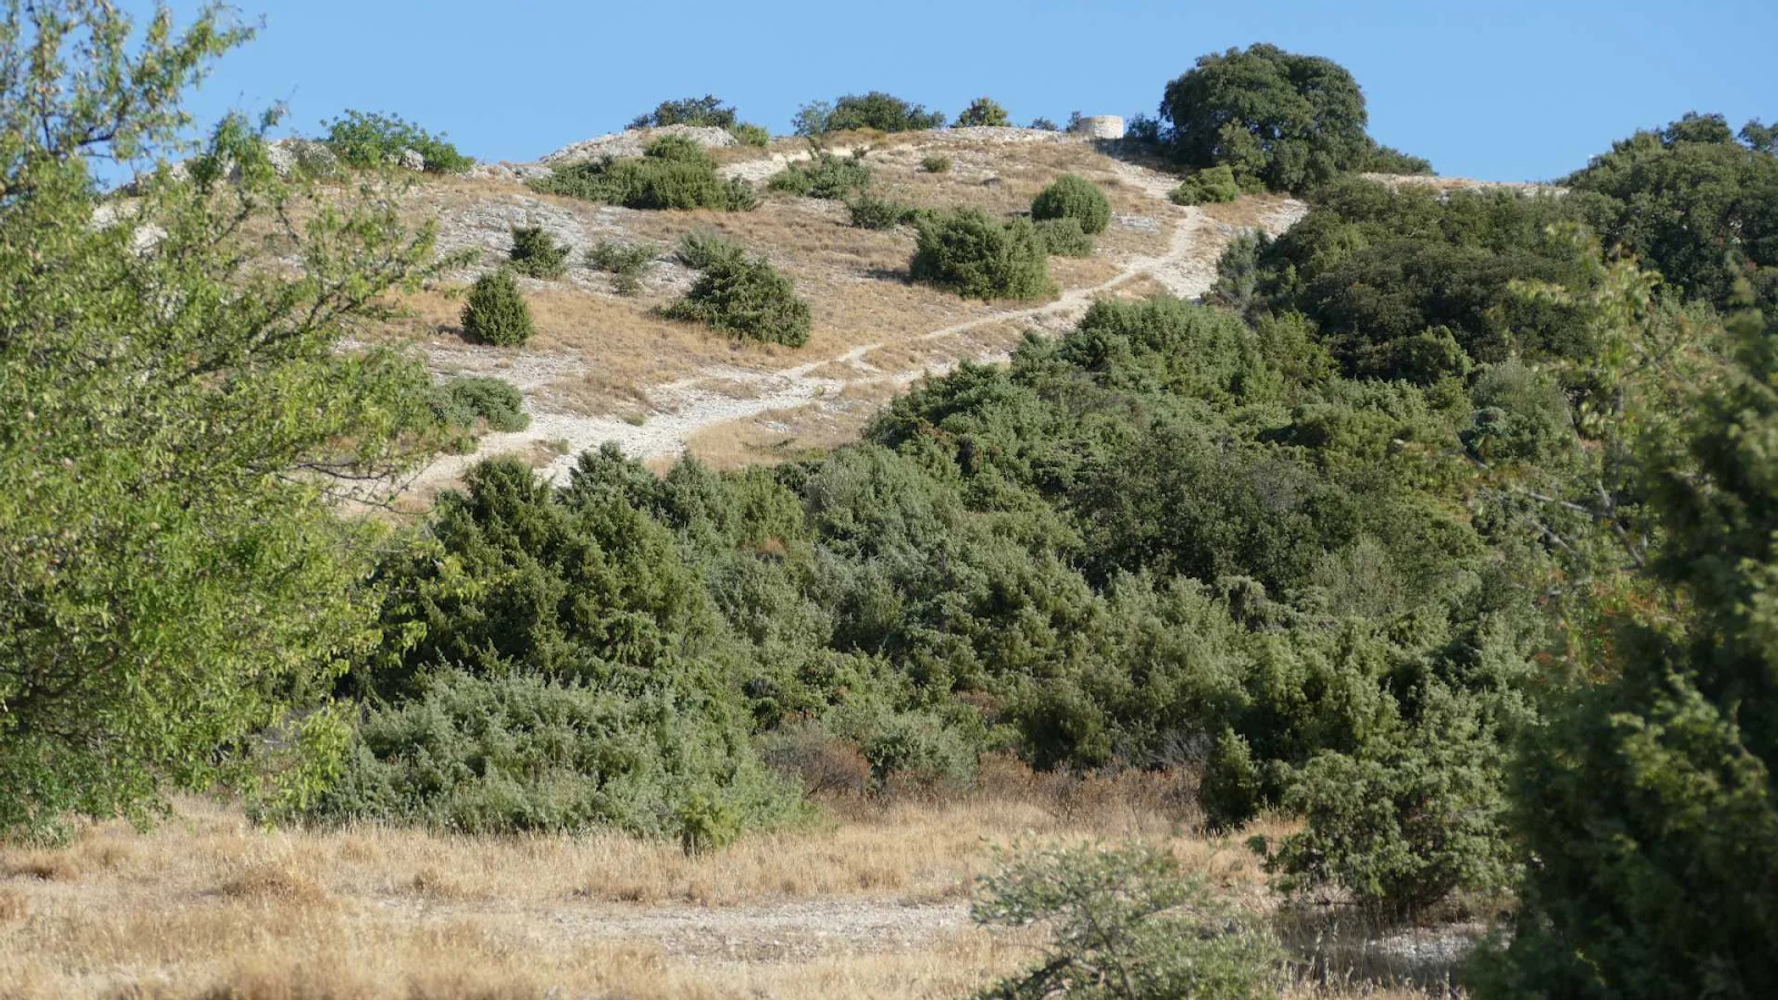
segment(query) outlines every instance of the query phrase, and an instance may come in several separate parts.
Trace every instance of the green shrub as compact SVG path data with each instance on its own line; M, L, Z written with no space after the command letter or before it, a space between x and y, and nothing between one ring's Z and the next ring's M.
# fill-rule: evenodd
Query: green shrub
M498 378L464 375L430 387L428 399L434 418L444 437L444 449L461 454L473 450L476 437L484 431L513 432L525 429L530 424L530 415L525 412L523 394L510 383Z
M737 248L716 250L704 245L691 255L682 252L682 260L689 256L700 261L701 274L685 296L662 311L671 318L694 321L747 338L800 347L808 341L812 313L807 302L796 295L793 283L763 258L749 256Z
M929 155L921 159L920 167L923 171L929 173L945 173L951 170L953 163L951 157L940 155Z
M586 252L585 261L588 266L614 275L614 287L621 294L628 295L633 294L641 288L640 279L659 256L658 248L649 244L624 244L609 240L603 240Z
M872 170L865 162L865 151L855 150L850 157L838 157L825 150L819 150L812 160L791 164L768 181L768 189L828 200L841 200L867 189L872 179Z
M935 713L923 710L899 711L878 706L854 706L834 712L831 724L834 733L857 747L869 765L872 785L879 790L901 787L957 790L973 782L979 763L980 745Z
M533 321L528 307L511 272L505 269L499 269L479 277L468 296L461 318L466 336L476 342L501 346L521 345L528 341L534 332Z
M918 210L902 203L875 197L866 192L850 200L848 204L851 226L872 230L887 230L901 224L913 222L918 214Z
M771 140L771 133L763 127L756 124L744 122L738 122L727 127L727 131L742 145L757 147L765 147L769 145Z
M328 132L325 142L343 161L361 168L372 168L399 163L404 150L413 150L424 158L426 172L443 174L462 173L474 164L474 159L461 154L442 134L436 136L398 116L347 110L342 117L325 122Z
M962 112L957 116L953 127L1010 127L1010 118L1006 110L991 98L984 96L976 99Z
M1256 1000L1279 995L1283 954L1275 939L1234 907L1214 895L1202 876L1187 877L1169 851L1140 845L1112 849L1078 848L1027 849L1003 857L996 873L981 877L971 916L977 924L1018 927L1045 924L1051 933L1040 958L1027 973L1006 979L976 996L982 1000L1041 1000L1060 995L1083 1000Z
M1030 129L1054 132L1059 131L1059 126L1052 120L1045 117L1039 117L1032 120L1028 126Z
M1098 187L1078 175L1065 174L1041 192L1033 201L1031 211L1034 220L1069 218L1077 219L1084 233L1095 235L1103 231L1110 222L1111 207L1108 199Z
M331 822L366 821L408 823L463 834L578 833L611 828L646 837L678 838L691 850L719 846L742 831L781 824L801 814L794 789L770 773L750 748L745 728L703 700L662 690L633 694L524 675L483 679L448 669L431 678L420 695L393 705L367 708L337 781L310 809L310 817Z
M863 95L845 95L833 102L817 101L800 108L796 118L798 135L812 135L849 130L870 129L886 133L932 129L942 127L946 120L943 112L927 112L923 107L879 91L873 91Z
M1169 199L1178 205L1191 205L1233 202L1241 196L1241 189L1230 167L1225 164L1196 171L1170 192Z
M561 277L566 274L571 247L565 244L557 244L551 235L540 226L515 226L511 228L512 242L509 257L512 269L528 277L547 280Z
M1199 802L1204 814L1206 825L1213 829L1225 829L1242 824L1257 813L1262 803L1264 792L1262 778L1247 741L1231 728L1226 728L1216 741L1206 762L1199 790Z
M1022 219L1000 220L977 210L964 210L925 217L917 222L918 237L910 268L913 279L951 288L964 297L988 300L996 298L1029 299L1053 294L1055 286L1048 276L1045 244L1030 222Z
M643 157L607 158L570 164L553 170L549 177L531 182L534 190L639 209L690 209L703 208L736 211L752 210L759 202L750 185L736 177L725 181L719 174L716 162L701 146L682 136L666 136L651 143Z
M718 264L740 260L744 255L744 250L739 244L711 230L694 230L683 235L676 251L676 258L687 267L702 271Z
M630 122L628 128L638 129L679 125L733 129L738 121L735 108L722 102L720 98L708 94L700 98L694 97L661 102L653 111L638 116Z
M1034 227L1049 254L1068 257L1090 257L1095 249L1095 240L1083 230L1080 220L1071 217L1040 220Z

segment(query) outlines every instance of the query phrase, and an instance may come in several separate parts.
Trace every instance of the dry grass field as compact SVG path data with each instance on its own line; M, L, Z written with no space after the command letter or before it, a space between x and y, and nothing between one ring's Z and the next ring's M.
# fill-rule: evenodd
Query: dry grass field
M0 997L28 1000L69 997L337 1000L584 997L633 999L766 997L823 1000L965 997L1032 959L1042 931L989 931L971 925L966 914L974 877L992 866L996 844L1145 841L1167 844L1190 870L1207 873L1216 890L1261 915L1278 906L1243 838L1284 832L1271 822L1221 839L1194 834L1175 780L1160 776L1084 779L1037 775L999 762L976 791L944 799L831 799L810 827L748 838L720 852L687 858L676 846L619 836L464 838L406 829L268 830L253 826L232 806L197 797L180 799L168 821L145 833L117 823L88 826L60 849L0 847ZM1388 987L1349 968L1334 973L1332 987L1304 971L1287 995L1417 997L1440 994Z

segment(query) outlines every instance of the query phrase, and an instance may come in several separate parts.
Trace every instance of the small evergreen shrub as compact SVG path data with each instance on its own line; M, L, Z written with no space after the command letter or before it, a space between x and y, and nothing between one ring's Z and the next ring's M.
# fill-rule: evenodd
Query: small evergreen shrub
M1202 876L1187 877L1169 851L1137 844L1108 850L1088 847L1022 850L1002 858L996 873L979 878L979 893L970 913L976 924L1018 927L1046 924L1052 933L1038 961L1028 970L976 995L979 1000L1036 1000L1056 996L1094 1000L1251 1000L1278 995L1283 954L1275 938L1230 904L1214 895Z
M827 200L841 200L867 189L872 179L872 170L864 161L864 150L855 151L850 157L839 157L821 149L812 160L791 164L768 181L767 189Z
M1241 189L1230 167L1226 165L1218 165L1194 173L1169 193L1169 199L1175 203L1186 206L1213 203L1225 203L1234 201L1242 194Z
M962 112L957 116L953 127L1008 127L1012 123L1006 110L991 98L984 96L976 99Z
M743 248L737 243L710 230L698 230L683 234L676 252L677 259L686 266L695 270L705 270L720 263L736 260L744 256Z
M929 173L945 173L951 170L953 163L951 157L940 155L929 155L922 159L920 165L923 171Z
M1028 127L1035 130L1041 130L1053 132L1059 131L1058 125L1052 120L1045 117L1039 117L1032 120Z
M1090 257L1095 249L1095 240L1083 230L1080 221L1074 218L1045 219L1036 223L1035 228L1049 254L1068 257Z
M1110 222L1111 207L1108 199L1098 187L1078 175L1064 174L1039 194L1032 203L1031 213L1034 220L1073 218L1079 220L1082 230L1089 235L1095 235L1103 231Z
M812 314L808 303L796 295L793 283L763 258L747 255L728 241L706 239L690 254L682 244L681 260L697 260L702 273L684 297L662 311L667 317L697 322L747 338L799 347L808 341Z
M701 127L713 127L731 130L738 124L737 112L732 105L725 105L719 97L708 94L702 97L692 97L661 102L653 111L638 116L629 123L628 128L637 129L682 125Z
M614 278L614 288L621 294L628 295L633 294L641 288L640 279L657 258L659 252L656 247L646 244L624 244L610 240L603 240L585 253L585 261L589 267L612 274Z
M515 226L511 228L512 242L509 256L512 269L528 277L547 280L559 278L566 274L571 247L564 244L557 244L552 236L540 226Z
M745 211L758 207L757 195L744 180L721 178L715 161L701 146L682 136L666 136L651 143L643 157L607 158L570 164L555 169L549 177L533 181L531 186L537 191L640 209L707 209Z
M505 269L499 269L479 277L470 293L461 318L466 336L473 341L500 346L522 345L534 334L534 324L528 307L511 272Z
M800 109L797 118L799 134L812 135L842 131L868 129L889 133L940 128L945 124L946 116L941 112L928 112L922 105L914 104L880 91L873 91L863 95L845 95L830 104L823 101L812 102Z
M739 122L727 127L727 131L743 146L763 147L768 146L771 140L770 132L762 126L745 122Z
M901 224L914 222L919 211L911 206L890 200L878 198L866 192L848 202L851 226L872 230L887 230Z
M1056 287L1048 276L1045 243L1028 220L1000 220L975 209L931 215L919 220L916 250L909 269L914 280L952 288L962 296L987 300L996 298L1029 299L1052 294Z
M430 389L427 401L443 437L444 449L458 454L473 450L476 438L485 431L513 432L525 429L530 424L530 416L525 412L523 395L516 387L502 379L479 376L465 376L451 379Z
M440 134L436 136L398 116L347 110L342 117L325 122L328 132L325 143L339 158L356 167L371 168L398 163L406 150L412 150L424 157L426 173L449 174L465 172L474 162L473 158L463 155Z

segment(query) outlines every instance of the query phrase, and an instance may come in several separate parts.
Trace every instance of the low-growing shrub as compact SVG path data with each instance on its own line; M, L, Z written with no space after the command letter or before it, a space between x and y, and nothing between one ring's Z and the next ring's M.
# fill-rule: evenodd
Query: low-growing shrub
M523 394L510 383L498 378L479 376L462 376L431 387L428 401L443 438L442 446L447 452L464 453L473 450L476 438L485 431L513 432L525 429L530 424L530 416L525 412Z
M534 324L528 307L511 272L504 268L480 276L470 292L461 319L466 336L476 342L501 346L519 345L527 342L534 332Z
M659 256L658 248L648 244L625 244L610 240L603 240L585 253L585 261L589 267L613 274L615 290L624 295L633 294L641 288L640 279Z
M461 173L474 164L473 158L461 154L442 134L434 135L398 116L347 110L342 117L325 122L328 132L325 143L341 159L356 167L371 168L400 163L405 151L412 150L424 158L424 172L442 174Z
M1045 923L1052 932L1039 960L1025 973L1006 979L976 996L981 1000L1031 1000L1060 995L1087 1000L1250 1000L1277 995L1283 955L1275 938L1230 904L1214 895L1202 876L1186 876L1170 852L1141 844L1107 850L1088 847L1036 849L1028 847L1003 858L996 873L979 878L979 893L970 913L976 924L1022 927Z
M515 226L511 228L512 244L508 257L514 271L529 277L547 280L561 277L566 274L568 258L572 248L565 244L558 244L546 230L539 226Z
M988 300L996 298L1031 299L1054 293L1055 286L1048 276L1045 243L1027 219L1002 220L973 209L925 216L917 222L918 238L909 271L915 280L951 288L964 297Z
M681 260L697 260L702 273L683 298L662 310L667 317L698 322L748 338L799 348L808 341L811 323L810 305L796 294L793 283L763 258L751 256L718 238L714 246L709 240L689 254L682 244Z
M1042 191L1033 201L1031 211L1034 220L1071 218L1079 220L1082 230L1089 235L1095 235L1103 231L1110 222L1111 206L1105 194L1095 185L1078 175L1064 174Z
M727 127L727 131L743 146L764 147L770 144L771 138L770 132L763 127L756 124L744 122L739 122Z
M945 173L951 170L953 163L951 157L940 155L929 155L922 159L920 165L923 171L929 173Z
M887 230L901 224L913 222L918 214L918 209L895 201L879 198L865 192L848 201L851 226L872 230Z
M1012 123L1006 110L991 98L984 96L976 99L962 112L957 116L953 127L1008 127Z
M768 181L768 189L821 199L840 200L867 189L872 179L872 170L866 162L864 150L856 150L848 157L841 157L820 149L812 160L791 164Z
M695 230L682 236L676 251L676 258L684 265L695 270L704 270L719 263L739 259L744 255L744 249L739 244L713 231L707 230Z
M886 133L942 128L947 118L942 112L927 112L923 106L914 104L880 91L873 91L863 95L845 95L833 102L817 101L800 107L796 119L798 134L811 135L851 130L870 129Z
M1079 220L1074 218L1045 219L1036 223L1035 228L1049 254L1068 257L1090 257L1095 249L1095 240L1084 231Z
M630 122L628 128L638 129L679 125L731 129L737 125L738 120L735 108L714 95L662 101L653 111L638 116Z
M715 162L701 146L681 136L666 136L651 143L643 157L607 158L570 164L555 169L548 177L532 181L532 187L538 191L641 209L709 209L744 211L757 207L757 196L748 183L737 178L723 180Z
M1191 205L1233 202L1243 193L1229 165L1219 165L1198 171L1187 178L1169 193L1169 199L1178 205Z

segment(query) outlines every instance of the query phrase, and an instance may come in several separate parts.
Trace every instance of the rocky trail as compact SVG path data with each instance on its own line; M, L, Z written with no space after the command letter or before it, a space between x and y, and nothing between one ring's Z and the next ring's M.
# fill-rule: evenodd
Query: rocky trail
M1116 275L1098 284L1066 291L1058 299L1029 307L1008 309L890 343L873 343L770 372L715 365L684 379L640 387L653 409L640 422L609 415L592 416L553 409L535 390L557 377L596 363L596 359L533 357L499 373L526 391L533 421L523 432L486 434L473 454L442 456L411 479L403 492L426 494L450 486L474 463L494 455L547 448L557 455L538 471L552 480L563 480L581 452L612 441L629 456L645 460L677 456L696 432L783 410L822 405L850 389L903 387L926 375L945 372L964 360L983 362L1005 360L1005 350L969 343L967 335L989 325L1020 322L1060 330L1080 318L1095 298L1146 275L1181 298L1198 298L1211 288L1219 255L1238 230L1210 219L1199 208L1176 206L1165 199L1177 179L1133 163L1119 162L1116 170L1123 180L1153 197L1175 226L1170 245L1159 255L1131 255L1119 261ZM871 364L870 355L886 347L955 342L935 359L888 371ZM1286 201L1261 222L1273 234L1289 228L1307 209L1301 202ZM451 363L474 370L469 351L433 351L432 364Z

